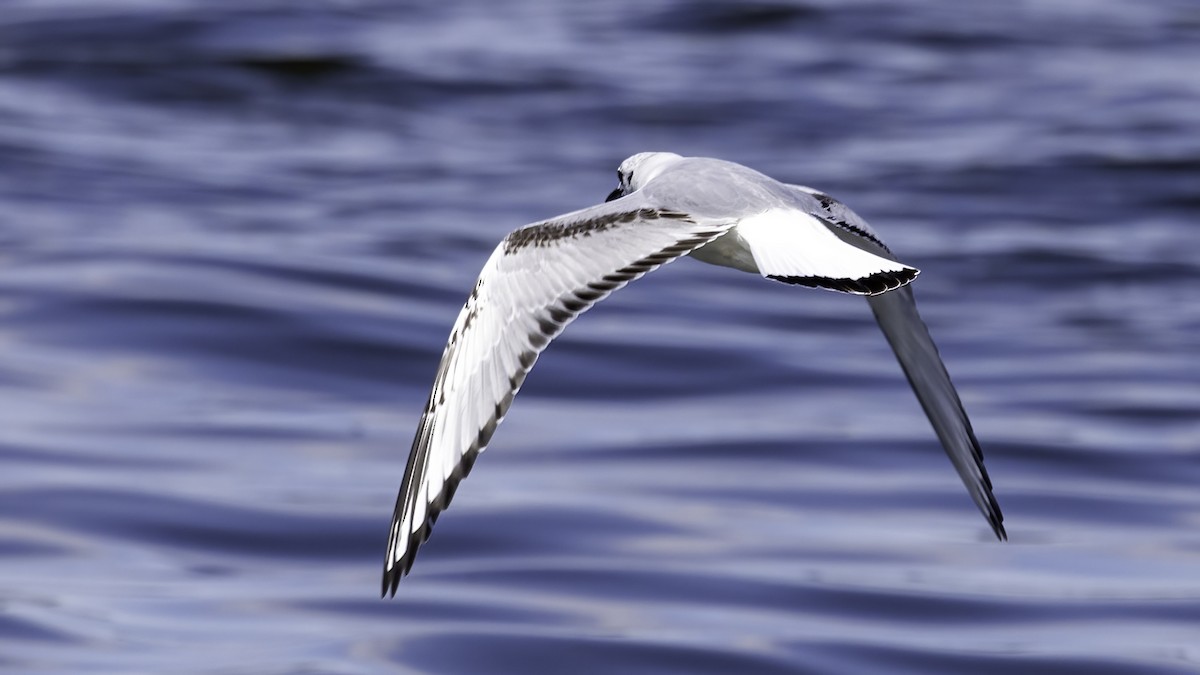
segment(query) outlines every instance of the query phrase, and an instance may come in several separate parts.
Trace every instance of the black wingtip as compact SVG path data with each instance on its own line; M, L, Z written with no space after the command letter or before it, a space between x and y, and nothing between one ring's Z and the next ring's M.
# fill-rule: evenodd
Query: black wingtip
M981 509L985 517L988 521L996 537L1000 541L1008 541L1008 536L1006 530L1003 524L1004 518L998 503L990 488L990 481L987 480L986 469L983 469L984 485L987 487L984 493L986 498L986 508L981 503ZM982 463L979 465L982 470Z
M413 542L414 536L410 536L410 547L405 555L393 563L390 568L385 566L382 577L382 589L381 598L385 599L390 597L394 598L399 584L402 578L406 576L411 567L414 555Z
M993 484L984 461L984 453L960 400L957 400L957 394L955 394L957 405L961 413L965 430L978 473L978 481L979 489L982 499L975 500L980 510L989 523L995 535L999 541L1008 541L1008 536L1003 524L1004 518L1001 508L993 492Z
M987 477L986 470L984 470L984 474L985 484L988 488L986 492L988 499L989 511L985 513L994 533L999 541L1008 541L1008 536L1006 530L1003 524L1004 518L998 503L991 491L990 482ZM982 470L982 462L980 466Z
M998 541L1008 541L1008 536L1006 530L1003 524L1003 517L997 506L991 514L986 514L990 525ZM995 501L992 499L993 506L995 506Z
M397 566L391 569L385 570L382 577L382 584L381 599L386 599L390 597L394 597L401 575Z
M401 579L409 573L417 554L430 535L434 524L438 518L449 506L460 484L470 473L483 447L485 447L497 424L502 413L498 413L492 420L496 423L487 425L481 432L478 441L469 449L444 485L442 493L428 505L429 510L422 526L410 534L408 540L404 555L389 567L385 566L382 578L382 598L394 597Z
M999 541L1008 541L1008 536L1003 523L1004 517L998 502L993 492L992 482L983 461L983 453L968 420L966 423L968 435L979 472L979 483L982 499L977 499L976 502L980 510L989 523L995 535Z

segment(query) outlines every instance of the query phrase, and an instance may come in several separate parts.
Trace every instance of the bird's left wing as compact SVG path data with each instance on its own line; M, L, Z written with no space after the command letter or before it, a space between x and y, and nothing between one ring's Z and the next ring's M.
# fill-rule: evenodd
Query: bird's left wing
M518 229L505 238L487 261L451 332L410 452L391 525L382 581L384 594L394 594L400 578L409 571L418 547L425 541L438 514L447 507L457 486L490 439L540 352L579 314L623 285L725 233L735 222L698 217L653 205L639 192L620 199Z

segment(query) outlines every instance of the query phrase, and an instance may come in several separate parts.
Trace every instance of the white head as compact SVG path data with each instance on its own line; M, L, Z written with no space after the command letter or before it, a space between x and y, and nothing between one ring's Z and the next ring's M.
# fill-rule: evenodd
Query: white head
M610 201L629 194L639 189L662 172L667 167L677 161L683 159L680 155L669 152L643 152L631 156L622 162L617 171L619 185L605 200Z

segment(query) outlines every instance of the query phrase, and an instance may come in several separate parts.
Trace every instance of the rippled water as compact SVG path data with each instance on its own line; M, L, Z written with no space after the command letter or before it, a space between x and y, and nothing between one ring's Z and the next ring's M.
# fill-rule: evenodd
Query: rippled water
M0 19L0 668L13 672L848 673L1179 673L1200 671L1200 44L1200 8L1193 1L1004 3L754 2L458 3L9 0ZM1012 541L996 543L951 469L861 299L782 286L686 260L653 273L578 321L546 355L394 601L377 599L384 535L412 433L449 326L493 244L515 226L602 200L623 156L650 148L727 158L836 194L873 222L903 258L923 269L916 293L982 439Z

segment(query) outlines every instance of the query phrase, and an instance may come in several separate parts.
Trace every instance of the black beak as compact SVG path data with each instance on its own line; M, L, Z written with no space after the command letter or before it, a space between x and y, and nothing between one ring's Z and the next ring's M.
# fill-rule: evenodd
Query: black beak
M605 201L610 202L623 196L623 189L619 186L611 192L607 197Z

